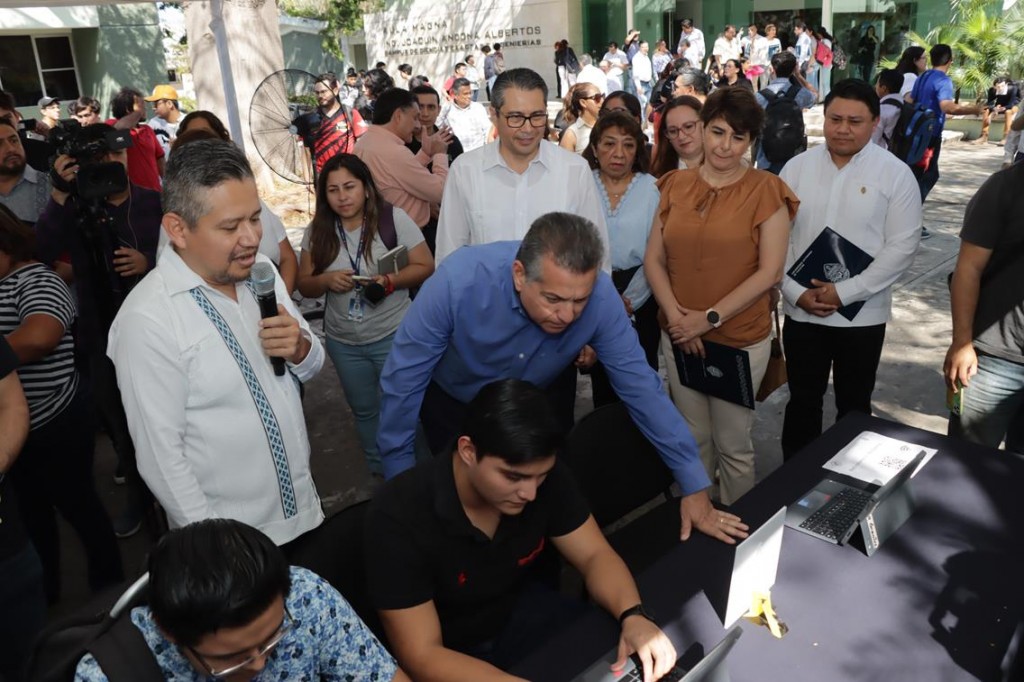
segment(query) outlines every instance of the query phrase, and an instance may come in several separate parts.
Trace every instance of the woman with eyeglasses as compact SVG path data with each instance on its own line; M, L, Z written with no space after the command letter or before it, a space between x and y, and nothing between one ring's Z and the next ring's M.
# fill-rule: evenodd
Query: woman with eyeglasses
M717 82L716 87L721 88L725 87L738 86L753 92L753 86L750 80L743 75L743 69L739 60L735 59L727 59L723 66L723 74L721 79Z
M404 211L383 201L366 164L353 154L339 154L328 161L318 179L315 214L303 238L297 286L302 295L313 298L326 295L324 322L326 349L334 365L356 424L356 428L371 474L382 475L383 470L376 444L378 424L380 375L396 331L410 304L408 290L421 284L434 271L434 262L420 229ZM406 246L409 264L397 272L382 272L377 268L381 257L398 246Z
M657 321L657 305L644 274L643 261L648 235L659 201L659 194L654 177L647 173L649 162L645 137L638 121L631 113L611 111L600 116L591 134L590 143L582 156L590 163L608 227L613 283L622 297L627 314L633 318L640 342L649 364L656 370L658 366L657 349L660 333ZM594 404L595 408L618 400L599 359L591 370Z
M580 154L587 148L593 126L596 122L604 96L598 87L591 83L578 83L570 88L563 102L565 121L570 124L563 134L559 144L564 149Z
M664 108L657 131L658 143L652 168L653 175L659 178L672 171L687 168L697 168L703 161L704 156L703 139L703 129L700 114L703 105L697 98L689 96L673 98Z
M670 395L690 427L710 479L719 478L721 502L731 504L754 486L754 452L750 432L754 418L753 409L695 391L682 383L674 354L706 357L706 344L714 343L744 352L750 362L750 390L757 391L769 361L772 326L770 292L781 280L788 244L790 225L800 201L778 177L744 163L744 157L763 124L764 112L751 92L730 86L713 92L701 110L704 162L698 167L670 172L659 180L661 199L651 230L644 261L645 273L662 312L662 352L667 361Z

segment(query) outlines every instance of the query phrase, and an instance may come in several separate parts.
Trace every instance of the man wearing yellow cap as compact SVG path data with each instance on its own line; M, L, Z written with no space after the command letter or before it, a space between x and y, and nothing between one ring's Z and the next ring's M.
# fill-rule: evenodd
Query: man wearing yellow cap
M157 85L153 90L152 95L143 99L153 104L155 116L146 122L154 131L164 151L165 155L169 153L171 142L175 139L181 115L178 106L178 94L175 88L169 85Z

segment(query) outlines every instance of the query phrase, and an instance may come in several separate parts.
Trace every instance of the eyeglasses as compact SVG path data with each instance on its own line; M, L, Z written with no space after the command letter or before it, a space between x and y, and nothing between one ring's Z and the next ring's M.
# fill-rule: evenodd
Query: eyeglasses
M670 127L665 130L667 137L678 137L679 135L684 133L688 135L692 134L699 123L699 121L685 123L679 127Z
M505 114L501 114L509 128L517 129L523 127L528 119L532 127L547 127L548 117L547 112L535 112L528 115L519 113Z
M314 89L313 91L314 95L325 95L332 92L331 90L323 89Z
M191 647L186 647L204 667L206 672L213 678L222 679L250 665L258 659L268 656L280 643L294 627L294 621L287 608L285 608L285 615L280 626L274 635L257 649L257 653L248 657L244 660L219 670L215 669L201 654Z

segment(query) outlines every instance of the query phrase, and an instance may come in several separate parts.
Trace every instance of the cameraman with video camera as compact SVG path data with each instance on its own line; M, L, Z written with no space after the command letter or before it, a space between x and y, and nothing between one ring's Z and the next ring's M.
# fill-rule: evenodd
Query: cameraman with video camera
M114 524L116 535L126 538L139 530L148 495L136 469L135 456L112 364L106 356L107 334L116 313L131 290L154 267L162 214L160 193L129 183L127 173L127 149L132 143L129 133L105 124L94 124L83 128L72 122L64 122L50 134L57 153L51 173L53 188L51 199L36 225L36 247L38 260L51 265L62 251L70 252L72 270L79 301L79 314L75 348L94 393L95 402L118 457L118 483L121 475L128 483L128 509Z

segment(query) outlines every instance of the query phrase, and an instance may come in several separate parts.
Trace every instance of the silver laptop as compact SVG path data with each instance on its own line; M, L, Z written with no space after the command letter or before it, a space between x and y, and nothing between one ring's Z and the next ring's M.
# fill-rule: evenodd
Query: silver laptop
M660 678L660 682L731 682L724 661L743 632L737 625L720 642L692 668L687 669L678 662L666 675ZM631 657L622 671L612 672L610 667L617 657L617 648L611 650L572 682L643 682L643 673L642 666L635 654Z

